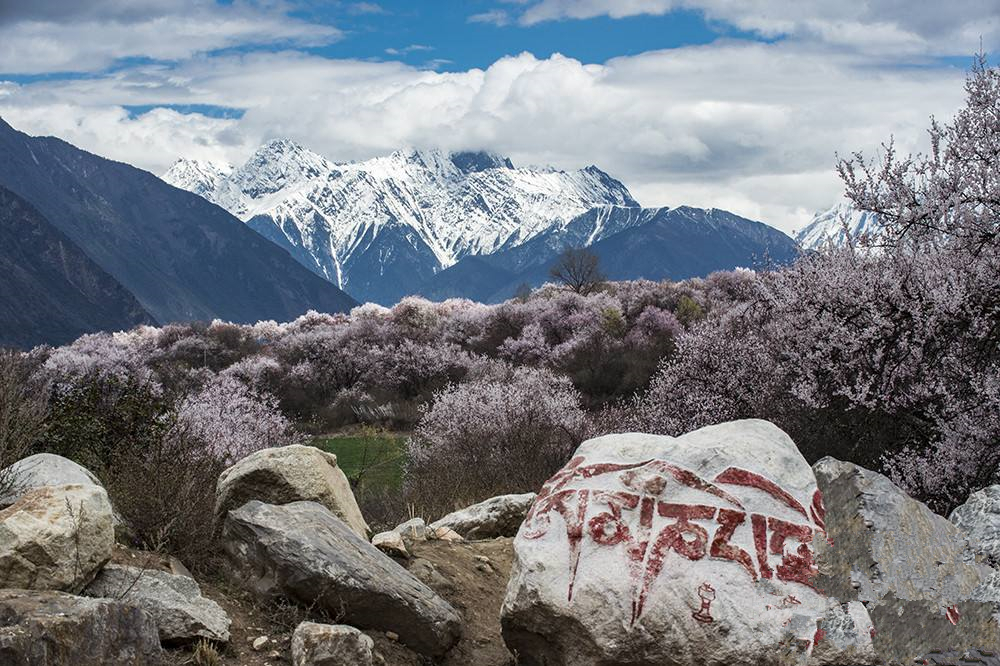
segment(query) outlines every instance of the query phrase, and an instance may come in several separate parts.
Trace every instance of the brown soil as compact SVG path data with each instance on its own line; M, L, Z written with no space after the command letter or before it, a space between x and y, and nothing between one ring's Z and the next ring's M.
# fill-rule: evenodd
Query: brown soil
M460 642L442 659L435 662L422 657L396 641L384 632L365 631L375 642L376 662L390 666L422 666L435 663L445 666L509 666L514 663L501 638L499 615L512 563L512 539L503 539L463 542L430 541L412 544L410 560L397 560L454 606L463 615L463 632ZM219 647L222 666L284 666L291 663L290 650L291 635L298 623L307 619L322 622L330 618L310 616L308 610L288 604L264 604L229 580L198 579L203 594L220 604L232 619L230 644ZM112 560L119 563L171 571L170 559L119 547ZM168 651L168 662L171 666L198 665L193 659L191 648ZM268 637L267 643L261 650L254 650L251 643L260 636Z

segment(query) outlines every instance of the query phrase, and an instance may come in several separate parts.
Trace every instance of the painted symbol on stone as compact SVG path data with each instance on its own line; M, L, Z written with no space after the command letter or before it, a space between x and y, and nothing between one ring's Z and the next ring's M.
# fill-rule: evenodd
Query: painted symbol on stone
M704 623L712 623L714 620L710 613L710 606L716 595L714 588L709 583L705 582L697 589L698 594L701 599L701 609L692 613L692 617L698 621Z
M814 533L821 533L824 514L821 495L816 491L809 512L793 495L771 480L748 470L730 467L708 482L692 471L658 458L634 463L587 463L579 455L545 484L526 516L523 536L528 539L542 538L558 523L565 531L569 554L568 602L572 600L583 547L620 548L632 585L631 624L641 617L650 590L672 557L693 562L705 559L727 560L737 565L754 581L770 578L812 586L816 571L811 544ZM740 500L722 487L726 485L759 489L805 520L792 522L768 515L749 512ZM706 503L668 501L684 490L703 492ZM786 607L799 601L793 597L783 600ZM599 478L603 483L600 487L589 480Z
M960 615L957 605L953 605L946 609L946 617L951 624L957 625Z

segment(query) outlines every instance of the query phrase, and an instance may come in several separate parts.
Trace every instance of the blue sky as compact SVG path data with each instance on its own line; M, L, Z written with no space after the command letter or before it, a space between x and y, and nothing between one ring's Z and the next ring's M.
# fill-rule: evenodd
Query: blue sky
M0 116L25 132L57 135L86 149L160 173L180 156L240 163L268 138L289 137L334 160L364 159L400 148L488 149L508 155L517 163L545 164L570 170L594 163L623 181L643 205L694 205L722 207L792 232L841 196L834 168L837 155L860 149L872 155L891 134L903 150L922 149L929 115L947 119L961 104L964 71L981 42L995 64L1000 42L1000 17L995 0L951 0L948 4L897 0L754 0L378 0L43 0L0 2Z
M708 43L722 36L756 37L720 22L710 26L700 11L680 10L659 16L641 15L617 19L601 16L586 20L549 21L527 26L514 23L503 25L469 18L506 10L510 7L485 0L472 1L448 0L417 2L395 1L379 3L383 13L354 13L326 5L299 14L334 24L346 31L343 40L315 51L333 58L399 59L415 66L432 66L447 72L487 67L501 57L527 51L543 58L557 52L585 62L600 63L614 57L679 46Z

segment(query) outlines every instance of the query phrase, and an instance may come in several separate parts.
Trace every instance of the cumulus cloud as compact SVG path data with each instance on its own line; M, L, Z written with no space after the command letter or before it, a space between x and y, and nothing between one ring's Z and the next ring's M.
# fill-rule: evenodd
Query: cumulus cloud
M552 20L593 18L599 16L618 18L640 15L660 15L679 9L702 11L709 19L728 23L738 28L768 37L789 36L856 48L869 52L893 54L908 53L967 54L977 49L981 37L988 48L1000 44L1000 14L996 0L955 0L946 4L905 0L872 0L868 2L832 2L828 0L763 0L752 2L734 2L730 0L538 0L525 8L517 20L524 26Z
M212 0L97 0L93 2L79 2L75 0L34 0L27 2L0 0L0 72L23 74L54 72L97 72L127 57L170 61L185 59L196 54L238 46L257 45L276 45L317 46L339 39L342 32L331 26L311 23L288 16L281 4L250 0L236 0L230 4L219 4Z
M644 205L694 205L725 208L793 231L813 212L838 199L841 188L834 171L836 151L873 150L892 133L906 150L921 147L929 114L947 117L962 103L961 69L905 67L787 41L771 44L735 41L659 51L589 65L557 54L543 60L526 53L501 59L483 71L437 72L396 63L332 60L295 52L234 54L188 60L175 66L145 65L101 77L0 86L0 115L31 133L56 134L84 148L161 173L179 155L242 162L261 141L281 136L292 138L337 161L364 159L406 146L496 150L523 164L549 164L570 170L594 163L625 182ZM220 119L159 109L133 118L122 110L122 105L218 104L247 110L241 119Z

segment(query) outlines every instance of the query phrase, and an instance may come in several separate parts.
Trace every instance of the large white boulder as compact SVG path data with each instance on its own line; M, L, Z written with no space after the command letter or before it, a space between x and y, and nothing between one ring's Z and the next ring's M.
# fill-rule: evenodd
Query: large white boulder
M844 613L839 604L814 588L813 537L823 538L824 505L811 469L786 433L766 421L748 420L708 427L677 438L639 434L610 435L583 442L567 465L544 485L514 541L515 561L501 615L504 640L524 664L682 663L688 666L756 666L760 664L805 664L833 626L850 625L813 663L833 663L838 657L872 657L870 625L860 604Z
M430 525L431 529L449 528L466 539L489 539L499 537L511 537L516 534L535 498L535 493L526 493L497 496L448 514Z
M362 515L345 474L338 466L336 456L311 446L291 445L261 450L242 459L221 474L217 484L215 513L218 521L222 521L229 510L235 509L252 500L278 505L299 501L311 501L323 505L363 538L367 537L368 527Z
M111 557L114 541L114 533L111 505L104 489L95 485L65 485L36 488L25 493L14 504L0 512L0 588L20 588L36 590L55 590L79 593Z
M0 477L12 483L11 491L0 499L0 507L8 506L29 490L40 487L75 484L82 485L93 485L103 487L98 478L86 468L67 458L52 453L39 453L25 458L14 463L0 472Z

